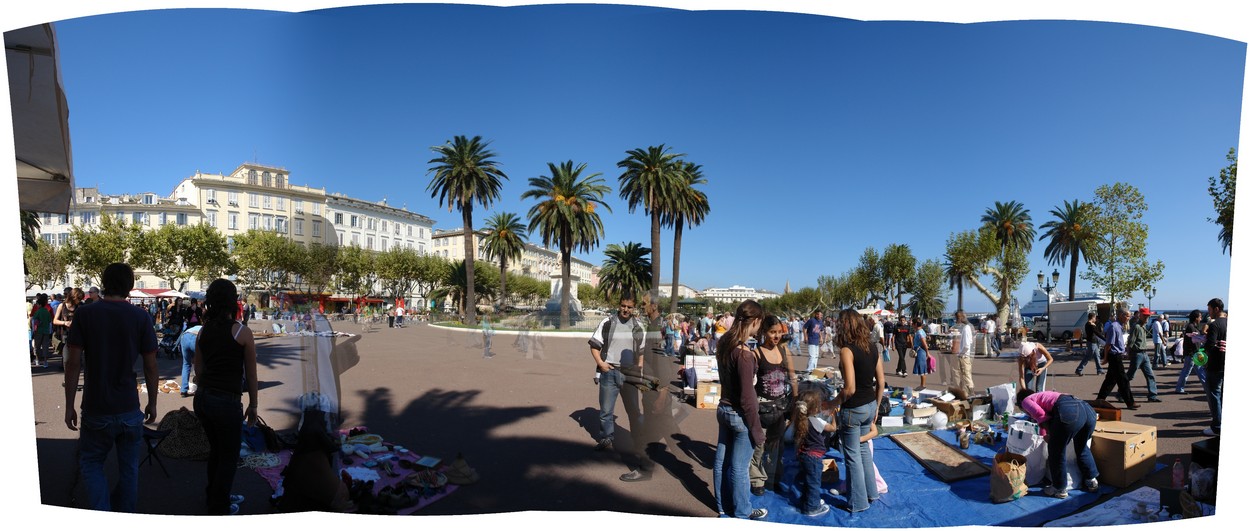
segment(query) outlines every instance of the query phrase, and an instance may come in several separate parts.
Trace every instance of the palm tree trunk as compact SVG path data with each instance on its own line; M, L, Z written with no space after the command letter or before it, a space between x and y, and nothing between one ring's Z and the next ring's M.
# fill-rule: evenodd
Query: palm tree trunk
M466 291L464 304L465 318L465 324L472 326L476 324L476 301L475 284L474 263L476 256L476 248L472 226L472 203L462 205L462 210L464 226L464 245L466 280Z
M1075 283L1078 265L1079 253L1073 252L1070 265L1069 284L1069 289L1068 300L1070 301L1075 300Z
M561 243L561 250L562 254L561 259L561 310L560 325L561 329L567 329L570 325L570 307L571 289L570 285L571 277L571 250L572 246L570 240L572 235L567 233L570 231L566 228L563 232L565 233Z
M506 305L506 265L507 257L500 255L500 280L501 286L497 306L497 310L502 310Z
M957 310L963 310L963 305L964 299L963 294L964 290L963 281L961 280L957 282L957 289L958 299Z
M651 217L652 269L652 277L650 283L650 287L651 301L658 304L659 298L659 284L661 281L660 272L661 266L660 259L660 215L658 210L653 210Z
M677 309L679 278L679 272L681 249L681 242L684 222L679 218L675 225L674 248L673 261L671 299L669 313L676 313Z

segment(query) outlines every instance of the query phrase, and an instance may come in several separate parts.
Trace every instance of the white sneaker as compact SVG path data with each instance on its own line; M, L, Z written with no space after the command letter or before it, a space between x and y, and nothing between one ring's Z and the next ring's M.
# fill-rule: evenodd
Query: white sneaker
M1064 490L1058 490L1053 487L1049 485L1043 488L1043 494L1047 496L1054 497L1060 499L1064 499L1068 497L1068 493L1066 489Z

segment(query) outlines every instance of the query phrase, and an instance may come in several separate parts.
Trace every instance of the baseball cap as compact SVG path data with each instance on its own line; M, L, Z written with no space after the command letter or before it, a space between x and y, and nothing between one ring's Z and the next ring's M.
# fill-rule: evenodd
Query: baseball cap
M1140 310L1140 314L1144 316L1148 316L1152 315L1152 313L1149 308L1143 308Z

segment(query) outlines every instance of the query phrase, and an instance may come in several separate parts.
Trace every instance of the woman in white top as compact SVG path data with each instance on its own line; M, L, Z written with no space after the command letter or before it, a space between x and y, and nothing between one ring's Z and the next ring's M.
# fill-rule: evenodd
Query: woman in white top
M1047 369L1054 361L1053 357L1044 346L1039 343L1031 342L1021 342L1020 354L1017 360L1018 374L1018 385L1021 389L1026 388L1039 392L1044 390L1047 376Z

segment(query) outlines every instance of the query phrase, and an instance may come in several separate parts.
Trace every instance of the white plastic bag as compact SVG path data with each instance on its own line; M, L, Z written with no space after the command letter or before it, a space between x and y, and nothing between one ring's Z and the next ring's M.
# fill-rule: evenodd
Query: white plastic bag
M1015 383L1005 383L988 388L987 391L991 398L993 411L995 418L999 418L1005 413L1011 416L1015 411L1015 398L1016 394Z

